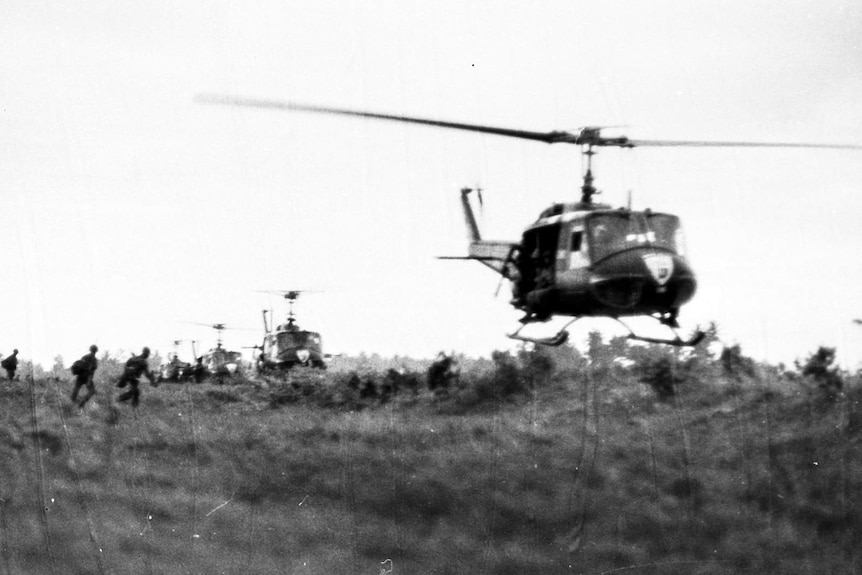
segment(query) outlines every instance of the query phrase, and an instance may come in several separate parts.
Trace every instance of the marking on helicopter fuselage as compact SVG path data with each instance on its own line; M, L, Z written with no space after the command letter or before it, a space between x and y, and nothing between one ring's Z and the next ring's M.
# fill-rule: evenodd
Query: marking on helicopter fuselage
M650 273L659 286L664 286L669 280L673 274L674 267L673 258L667 254L647 254L642 257Z

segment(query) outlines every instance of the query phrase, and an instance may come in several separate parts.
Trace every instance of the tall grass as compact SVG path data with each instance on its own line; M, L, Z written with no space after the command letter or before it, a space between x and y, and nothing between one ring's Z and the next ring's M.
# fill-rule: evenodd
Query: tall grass
M294 373L288 381L250 378L226 385L144 385L140 409L115 403L116 390L101 380L98 394L83 411L69 403L70 382L45 379L0 388L4 417L0 432L0 573L378 573L388 568L394 573L762 573L859 572L862 474L860 455L860 384L851 377L840 396L827 401L814 390L768 370L733 376L691 366L671 399L659 397L637 370L577 357L555 365L525 355L472 362L462 359L460 372L444 392L427 390L423 374L394 363L371 368Z

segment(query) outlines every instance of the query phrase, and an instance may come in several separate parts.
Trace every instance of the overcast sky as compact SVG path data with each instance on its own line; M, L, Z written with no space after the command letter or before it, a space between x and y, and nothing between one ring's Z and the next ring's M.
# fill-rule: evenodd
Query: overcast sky
M313 103L541 131L605 124L633 138L862 143L862 3L857 1L585 2L418 1L330 2L43 2L8 0L0 5L0 244L3 250L1 350L48 363L54 355L77 358L92 342L107 350L169 347L174 338L198 339L210 348L216 332L188 322L217 323L259 330L225 332L229 347L259 343L263 307L285 315L284 302L256 290L317 289L297 303L300 326L321 331L329 352L430 356L443 349L482 355L514 345L503 334L515 328L520 314L508 305L508 287L496 298L497 277L478 263L436 260L435 255L464 255L466 247L457 191L464 185L484 187L483 229L487 238L514 239L551 202L577 199L581 166L577 148L347 118L200 105L193 98L205 92ZM733 149L603 149L594 166L602 201L621 206L631 189L635 205L680 215L700 290L680 316L685 327L716 320L724 338L759 359L789 362L823 345L836 346L846 366L862 363L862 329L850 321L862 315L861 152ZM608 319L576 323L572 339L583 340L590 329L624 333Z

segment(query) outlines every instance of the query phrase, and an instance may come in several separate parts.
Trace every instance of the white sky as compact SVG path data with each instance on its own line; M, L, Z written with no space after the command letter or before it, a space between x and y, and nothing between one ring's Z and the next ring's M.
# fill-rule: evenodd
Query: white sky
M0 285L0 353L19 347L23 356L48 364L55 354L77 358L94 341L103 349L170 348L171 339L192 337L212 346L216 333L186 322L216 323L259 328L262 307L286 313L281 301L254 290L308 288L323 290L298 302L299 324L322 332L329 352L431 355L442 349L481 355L513 345L503 334L516 326L519 313L508 306L508 287L495 300L496 276L479 264L435 260L438 255L464 255L466 247L457 190L477 184L485 189L484 231L488 238L513 239L551 202L576 199L581 174L577 148L387 123L194 104L196 93L211 92L339 106L539 131L611 124L632 138L862 143L862 3L855 0L671 2L481 1L253 2L43 2L8 0L0 5L0 235L5 273ZM724 337L759 359L789 362L823 345L836 346L846 366L862 363L862 330L850 320L861 315L862 153L836 151L673 149L602 150L594 165L602 201L620 206L631 188L635 205L679 214L685 225L700 291L680 316L685 326L716 320ZM594 328L623 333L610 321L586 320L574 325L575 340ZM259 332L226 332L228 346L257 344Z

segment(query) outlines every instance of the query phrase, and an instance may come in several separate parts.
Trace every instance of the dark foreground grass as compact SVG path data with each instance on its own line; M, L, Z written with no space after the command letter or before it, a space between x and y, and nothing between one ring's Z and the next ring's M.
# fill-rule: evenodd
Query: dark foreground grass
M427 391L408 402L393 401L354 412L301 402L272 404L273 392L251 384L144 387L140 409L113 403L105 386L85 410L70 407L67 382L39 381L0 388L0 573L405 573L859 573L862 460L856 390L826 405L766 383L731 389L718 382L688 386L671 402L657 402L644 385L584 374L560 379L529 396L456 415Z

